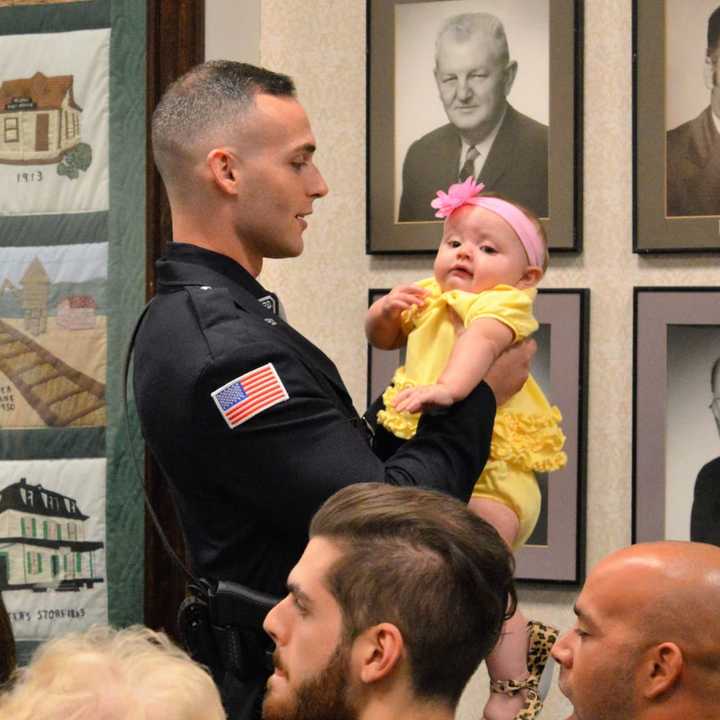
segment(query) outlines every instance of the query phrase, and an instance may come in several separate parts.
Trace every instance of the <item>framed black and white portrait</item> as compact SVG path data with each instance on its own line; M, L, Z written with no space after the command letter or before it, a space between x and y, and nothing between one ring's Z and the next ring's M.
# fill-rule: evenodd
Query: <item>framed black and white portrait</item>
M539 346L532 365L532 374L551 403L560 409L568 461L565 467L555 472L536 474L542 497L541 511L536 527L525 545L517 554L516 578L523 580L576 584L584 580L585 526L586 416L587 394L587 354L589 307L589 289L540 289L533 309L540 326L533 336ZM404 349L381 350L368 346L368 374L367 395L368 405L382 393L392 379L395 369L404 362ZM390 290L386 289L370 289L369 305Z
M634 291L634 406L633 501L633 541L640 542L668 539L720 543L720 287L659 288L641 287Z
M531 209L545 223L552 249L580 250L578 207L580 173L577 161L580 138L580 3L572 0L437 0L424 3L410 0L370 0L368 6L368 253L433 252L439 243L442 226L430 204L436 193L471 175L487 188Z
M720 46L720 1L713 0L634 0L634 179L635 219L634 248L635 252L703 252L720 250Z

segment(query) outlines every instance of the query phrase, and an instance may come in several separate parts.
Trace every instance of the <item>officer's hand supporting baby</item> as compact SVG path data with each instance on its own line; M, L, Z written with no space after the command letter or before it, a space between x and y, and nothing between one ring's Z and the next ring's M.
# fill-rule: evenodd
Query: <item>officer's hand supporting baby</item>
M519 391L528 378L532 359L537 349L537 343L532 339L528 339L520 343L513 345L499 356L486 375L485 380L494 393L497 405L502 405L513 395Z

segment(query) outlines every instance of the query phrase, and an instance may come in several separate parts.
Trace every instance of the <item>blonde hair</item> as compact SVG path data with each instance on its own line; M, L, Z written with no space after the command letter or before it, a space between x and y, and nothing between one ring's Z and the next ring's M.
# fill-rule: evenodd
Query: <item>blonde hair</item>
M107 626L93 626L87 632L70 634L46 642L37 650L28 666L17 670L9 690L0 696L0 718L16 720L224 720L225 716L218 691L207 671L171 642L165 634L140 626L117 630Z

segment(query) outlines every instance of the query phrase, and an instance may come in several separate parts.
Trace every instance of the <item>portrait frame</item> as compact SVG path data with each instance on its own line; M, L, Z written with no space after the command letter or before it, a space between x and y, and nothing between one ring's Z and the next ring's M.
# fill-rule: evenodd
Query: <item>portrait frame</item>
M720 287L643 287L634 287L633 300L633 332L634 340L633 363L633 451L632 476L632 542L648 542L666 539L668 522L667 508L670 504L668 496L672 495L672 513L681 502L677 485L668 485L669 444L668 439L671 387L668 362L672 327L695 328L717 328L720 348ZM695 355L686 348L685 354ZM696 432L692 443L699 439ZM694 480L696 467L691 474ZM682 501L687 504L688 500L685 496ZM689 511L687 517L689 528Z
M667 11L682 0L633 0L632 12L633 40L633 253L707 253L720 251L720 212L716 215L668 215L667 190L667 131L678 124L677 111L669 112L673 106L668 103L669 53ZM699 39L706 31L707 17L698 16L698 28L693 28L694 35L686 40L694 46L701 41L703 47L697 50L697 81L702 81L702 59L706 42ZM697 116L697 108L689 109L682 119L688 121ZM683 36L690 31L683 27Z
M585 573L585 539L586 517L585 503L588 353L590 291L586 289L540 289L533 308L541 328L547 327L545 348L537 333L539 347L536 359L545 354L550 389L544 387L551 403L558 406L563 416L562 426L566 437L567 465L549 477L545 522L544 540L535 544L530 542L517 553L516 580L576 586L583 582ZM379 350L368 345L367 406L383 392L402 358L401 350ZM377 288L368 291L368 306L390 290Z
M369 0L367 7L367 223L366 252L370 254L426 254L435 252L441 236L442 221L397 222L397 208L400 191L396 178L398 174L396 155L395 77L396 73L395 18L396 8L405 5L428 5L417 0ZM549 238L549 246L552 251L580 252L582 248L582 84L583 0L546 0L548 7L548 74L552 79L547 100L549 122L548 183L549 217L541 219ZM439 5L460 0L434 0ZM484 10L483 2L478 2L478 10ZM433 98L442 108L436 93Z

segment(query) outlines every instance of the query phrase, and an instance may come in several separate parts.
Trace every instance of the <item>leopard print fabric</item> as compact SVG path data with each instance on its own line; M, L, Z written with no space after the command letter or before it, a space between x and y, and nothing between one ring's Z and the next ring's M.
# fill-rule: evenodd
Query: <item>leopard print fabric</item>
M547 665L551 649L558 637L558 630L551 626L546 625L536 621L529 621L527 627L529 642L527 665L529 674L528 678L524 680L491 680L490 686L491 692L497 692L510 695L514 695L524 690L526 694L525 702L522 709L516 714L514 720L533 720L539 716L543 706L543 701L539 693L539 685L541 676Z

